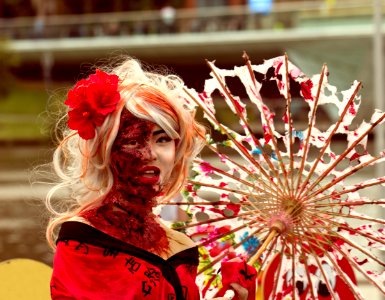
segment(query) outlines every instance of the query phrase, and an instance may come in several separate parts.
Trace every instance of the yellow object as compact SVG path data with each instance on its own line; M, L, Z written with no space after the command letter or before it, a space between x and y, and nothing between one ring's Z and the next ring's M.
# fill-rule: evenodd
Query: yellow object
M51 299L50 294L50 279L52 272L51 268L43 263L29 259L22 259L13 259L1 262L0 265L0 299L15 300L40 300Z

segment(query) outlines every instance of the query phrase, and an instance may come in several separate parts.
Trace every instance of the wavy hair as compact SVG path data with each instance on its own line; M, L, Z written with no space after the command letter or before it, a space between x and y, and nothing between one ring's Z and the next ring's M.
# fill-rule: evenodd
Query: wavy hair
M170 199L180 192L186 181L191 160L199 153L204 144L205 128L194 120L194 111L189 109L186 104L183 89L184 84L180 78L174 75L167 75L145 70L139 62L132 58L127 58L117 66L105 71L119 76L119 90L121 98L116 110L107 117L102 126L96 128L95 138L88 140L83 139L75 132L66 127L62 133L63 137L56 149L53 156L52 167L59 180L49 192L46 197L46 205L52 216L47 227L46 236L51 247L55 248L56 230L59 225L85 210L99 206L113 185L113 177L109 166L111 149L118 132L122 110L126 109L139 118L146 119L159 125L169 136L177 141L175 162L169 181L162 189L162 200ZM68 195L62 196L61 190L69 191Z

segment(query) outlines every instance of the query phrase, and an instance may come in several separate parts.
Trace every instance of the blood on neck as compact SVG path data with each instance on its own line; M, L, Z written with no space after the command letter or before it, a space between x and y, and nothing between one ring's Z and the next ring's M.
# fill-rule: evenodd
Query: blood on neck
M156 197L159 193L159 188L151 185L138 182L138 170L147 163L151 153L149 142L155 124L149 121L137 118L125 109L122 112L120 125L118 133L111 150L111 154L110 165L113 176L113 185L110 191L106 196L101 205L97 208L84 212L83 215L92 225L105 232L117 238L134 245L159 254L167 250L168 244L166 233L156 220L156 216L151 212L156 203Z

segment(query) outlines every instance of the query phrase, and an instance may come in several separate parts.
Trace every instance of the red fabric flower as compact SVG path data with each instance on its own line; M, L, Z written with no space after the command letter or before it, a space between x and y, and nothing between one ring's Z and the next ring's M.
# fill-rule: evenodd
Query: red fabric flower
M83 79L77 82L77 83L73 89L69 91L65 104L72 109L68 113L69 117L68 122L68 126L72 129L78 131L79 136L86 140L94 138L96 127L101 126L105 120L108 114L112 113L115 109L120 99L120 95L118 91L118 85L119 79L117 75L109 74L97 69L95 74L90 75L88 79Z

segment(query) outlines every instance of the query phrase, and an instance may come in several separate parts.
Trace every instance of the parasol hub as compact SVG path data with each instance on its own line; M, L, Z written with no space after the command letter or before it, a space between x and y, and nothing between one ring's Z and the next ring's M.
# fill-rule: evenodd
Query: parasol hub
M281 208L290 218L292 223L296 223L299 221L304 210L304 206L303 202L296 198L287 198L281 202Z
M291 231L293 227L293 223L292 216L287 212L283 210L284 211L280 211L275 214L271 216L270 220L268 223L268 225L271 231L275 231L278 235L285 234Z
M286 231L287 227L286 227L285 223L280 220L276 220L272 223L271 228L272 232L273 230L277 232L277 234L280 234Z

